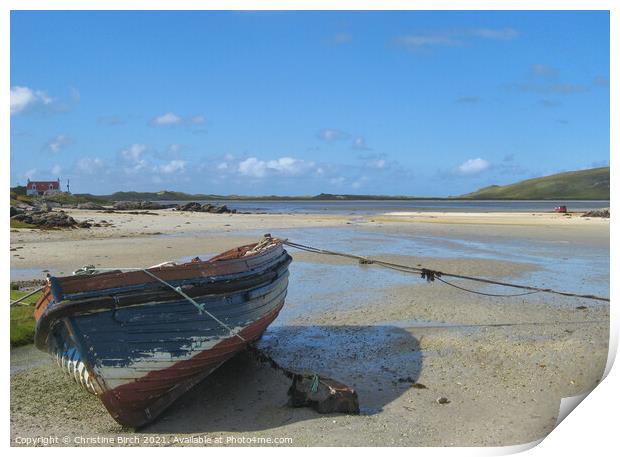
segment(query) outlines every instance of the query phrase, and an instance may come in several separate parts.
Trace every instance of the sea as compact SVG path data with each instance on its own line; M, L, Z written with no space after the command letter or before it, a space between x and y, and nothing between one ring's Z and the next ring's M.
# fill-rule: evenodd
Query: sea
M364 200L326 201L290 200L286 201L218 200L198 201L200 203L225 204L230 208L242 212L277 214L334 214L357 215L396 212L541 212L552 212L556 206L567 206L567 210L578 212L610 207L609 200L586 201L580 200L546 200L542 201L522 200L470 200L466 201L460 200ZM187 201L163 201L164 204L183 204Z

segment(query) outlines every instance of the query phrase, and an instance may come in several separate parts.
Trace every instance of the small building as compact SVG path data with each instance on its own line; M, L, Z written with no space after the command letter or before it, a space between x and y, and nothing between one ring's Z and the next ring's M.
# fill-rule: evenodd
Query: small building
M60 185L60 178L56 181L31 181L28 179L26 190L26 194L29 196L37 196L50 195L57 194L61 192Z

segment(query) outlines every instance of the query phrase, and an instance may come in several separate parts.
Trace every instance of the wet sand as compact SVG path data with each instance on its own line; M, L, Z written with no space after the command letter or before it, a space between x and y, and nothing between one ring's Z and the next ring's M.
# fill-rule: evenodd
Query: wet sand
M84 439L138 438L138 442L122 444L195 445L208 438L216 444L233 444L230 439L245 438L248 444L266 444L251 439L291 438L282 445L495 446L526 443L545 437L555 425L561 398L590 390L600 381L606 363L609 328L609 307L603 304L542 294L504 299L468 294L438 282L428 284L412 276L338 258L295 252L286 307L258 345L282 364L303 371L315 371L347 383L358 390L362 415L321 415L309 409L291 409L286 404L289 381L283 375L243 354L232 360L174 404L162 418L138 432L123 429L112 420L98 400L76 387L46 356L29 347L11 351L11 434L13 445L18 437L69 436L70 444L84 444ZM115 227L46 232L20 230L11 234L12 256L12 270L24 278L44 270L68 272L87 263L105 266L142 266L199 254L208 255L255 239L263 231L331 249L340 249L404 263L512 281L549 284L608 293L609 221L554 215L510 215L510 223L496 224L489 215L463 216L476 223L454 223L450 216L424 214L425 221L414 215L334 216L300 215L221 215L157 212L159 216L106 214L75 210L73 217L109 220ZM446 397L449 403L437 404L438 397ZM476 290L498 292L476 286Z

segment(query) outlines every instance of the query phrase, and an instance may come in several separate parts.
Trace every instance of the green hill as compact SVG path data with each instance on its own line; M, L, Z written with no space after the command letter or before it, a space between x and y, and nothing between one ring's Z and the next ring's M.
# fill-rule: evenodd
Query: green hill
M606 200L610 199L610 167L603 167L585 170L561 173L543 177L525 180L512 184L502 186L494 185L480 189L475 192L463 195L458 198L477 199L510 199L533 200Z

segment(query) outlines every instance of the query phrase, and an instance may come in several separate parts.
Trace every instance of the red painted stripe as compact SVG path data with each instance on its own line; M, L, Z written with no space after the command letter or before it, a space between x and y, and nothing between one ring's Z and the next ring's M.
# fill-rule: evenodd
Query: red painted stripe
M246 344L236 337L230 337L223 340L212 348L198 354L190 359L178 362L170 367L161 370L150 372L138 380L104 392L99 397L114 419L121 424L132 427L140 427L152 421L180 396L203 379L221 364L245 348ZM248 343L260 338L270 323L276 318L284 303L283 299L271 312L243 329L239 333Z

